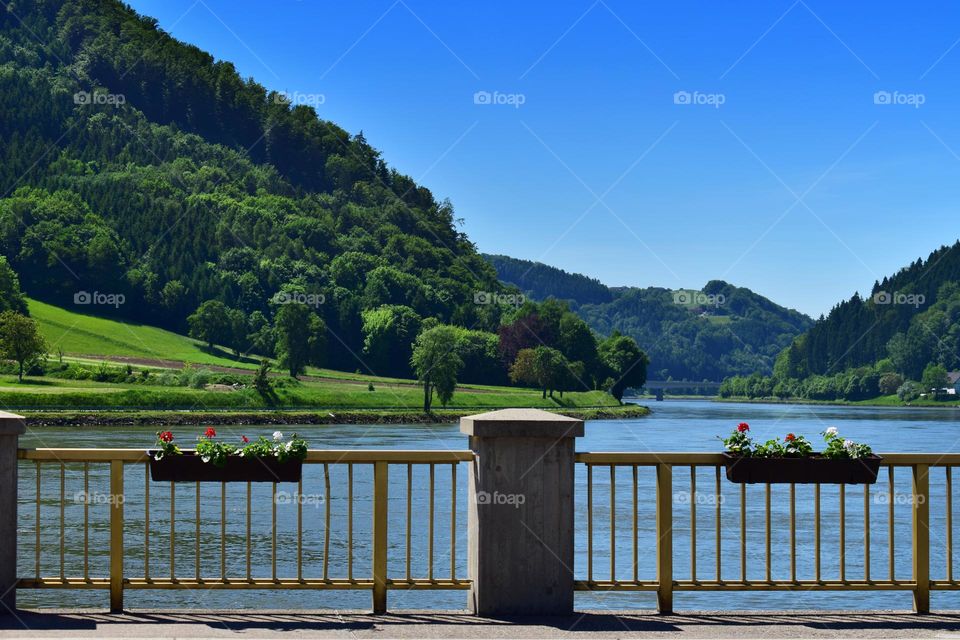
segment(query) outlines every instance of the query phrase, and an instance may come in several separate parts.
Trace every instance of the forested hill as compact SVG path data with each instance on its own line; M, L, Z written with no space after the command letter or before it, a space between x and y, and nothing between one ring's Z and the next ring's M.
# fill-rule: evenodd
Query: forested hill
M799 379L814 374L833 374L857 367L869 366L890 357L892 369L909 380L919 380L927 364L939 364L950 370L960 367L960 240L951 246L944 246L875 284L866 298L857 294L835 306L826 317L821 317L809 331L798 338L784 358L784 378Z
M812 320L804 314L783 307L752 291L720 281L712 281L699 291L656 288L609 288L596 280L536 262L483 254L496 267L500 281L514 285L534 300L544 300L551 297L571 301L571 307L596 331L605 335L617 331L633 338L649 353L651 378L672 378L680 380L715 381L738 374L771 373L776 356L797 336L812 325Z
M496 269L499 279L505 283L514 285L525 294L536 300L544 300L551 297L572 302L576 304L597 304L611 301L613 296L609 288L597 280L580 274L570 273L558 268L541 263L498 255L483 254L484 258Z
M330 330L328 365L354 369L363 342L362 311L390 304L409 306L419 316L495 332L501 310L495 305L474 305L477 292L499 290L495 271L455 227L453 206L387 165L373 145L318 117L314 109L240 77L233 66L167 35L156 23L113 0L12 0L0 10L0 255L7 256L30 296L62 306L72 305L78 293L122 294L125 304L90 307L94 313L118 315L181 331L202 301L220 300L250 325L238 333L254 335L269 325L278 295L308 300Z

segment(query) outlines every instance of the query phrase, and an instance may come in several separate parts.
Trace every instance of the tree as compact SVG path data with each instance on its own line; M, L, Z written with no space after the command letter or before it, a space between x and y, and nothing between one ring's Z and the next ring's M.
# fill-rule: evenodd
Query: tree
M891 395L896 393L897 391L904 383L903 377L896 373L886 373L881 376L878 386L879 392L883 395Z
M421 329L421 317L412 308L402 305L384 305L362 312L364 343L363 350L366 364L375 374L402 377L409 376L412 346Z
M28 311L25 298L20 288L19 279L4 256L0 256L0 312L7 311L13 311L24 315L28 315Z
M233 351L235 355L239 357L248 350L250 343L248 339L248 319L245 313L239 309L228 309L227 314L230 329L227 344Z
M47 345L36 324L31 318L10 310L0 313L0 354L3 358L17 362L19 368L18 373L18 380L22 382L25 369L40 361L46 355Z
M275 350L280 363L288 370L291 377L295 378L305 371L307 364L321 365L326 342L324 322L304 304L298 303L283 304L277 314L275 320L276 345Z
M924 370L921 380L921 384L926 392L932 391L938 394L943 388L947 386L948 381L947 372L943 365L930 363Z
M208 347L212 349L215 344L229 344L232 340L232 330L228 307L218 300L209 300L202 303L193 314L188 317L189 336L207 343Z
M613 382L608 391L620 402L626 389L631 387L636 388L642 387L646 381L646 372L649 359L644 351L640 349L632 338L615 333L600 343L598 350L600 360L606 367Z
M411 364L418 379L424 386L424 411L429 413L431 409L433 392L436 391L439 399L444 406L451 400L456 386L456 379L464 364L457 351L458 341L457 328L447 325L441 325L421 333L414 342L411 358Z
M569 363L560 351L549 347L539 346L540 347L523 349L518 352L517 357L510 369L510 378L515 383L527 384L541 389L544 400L548 394L552 397L554 390L563 388L565 381L569 380Z

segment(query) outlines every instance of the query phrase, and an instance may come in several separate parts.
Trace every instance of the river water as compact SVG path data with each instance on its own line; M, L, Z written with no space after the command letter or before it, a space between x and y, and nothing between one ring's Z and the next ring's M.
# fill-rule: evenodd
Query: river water
M751 424L753 436L763 439L795 432L815 441L827 426L837 426L845 436L871 444L876 452L960 452L960 410L719 403L704 401L651 402L652 415L634 421L589 421L578 451L719 451L718 439L743 420ZM697 492L691 496L689 468L677 468L674 479L674 577L690 578L690 501L697 503L697 577L712 580L716 574L715 509L721 502L721 572L724 579L740 579L739 488L723 479L719 500L714 493L714 470L697 471ZM864 504L870 502L871 576L889 577L887 503L894 501L895 576L910 579L910 480L906 468L896 474L893 496L888 494L885 469L866 501L861 487L846 488L846 575L849 580L864 577ZM369 608L368 591L303 591L127 590L126 607L200 608L345 609ZM83 575L83 495L89 503L88 574L105 578L108 565L108 472L104 465L91 465L89 486L84 494L82 467L69 464L65 473L64 552L67 577ZM794 592L675 593L676 609L853 609L910 608L909 592ZM126 473L126 575L144 576L145 547L150 548L150 570L153 577L170 576L170 485L151 484L150 527L145 527L143 469L129 466ZM301 555L304 578L320 577L324 560L324 512L327 504L321 467L306 465L302 496L278 505L277 576L297 576L296 499L304 501ZM323 425L298 427L312 448L465 449L468 443L455 424L443 425ZM157 429L146 427L34 428L22 439L22 446L148 448ZM40 555L41 575L60 574L60 465L49 465L42 473ZM331 466L329 576L338 578L349 575L347 468ZM354 466L353 576L370 576L371 475L368 464ZM200 572L206 578L219 578L221 569L221 486L205 484L201 491ZM411 575L424 578L429 573L429 473L423 466L414 470L412 498ZM434 576L447 579L451 570L451 468L440 465L435 472ZM184 579L196 572L195 487L183 485L176 488L175 574ZM390 577L405 576L407 476L405 468L392 468L390 476L389 536ZM226 574L234 578L246 575L246 488L230 485L226 497ZM616 577L633 578L632 477L630 469L619 469L616 476ZM253 496L251 574L257 577L272 576L271 498L269 485L255 485ZM639 472L638 574L641 580L654 578L654 471L642 468ZM606 579L610 576L609 473L605 467L594 472L594 579ZM29 577L36 573L34 465L21 463L20 576ZM748 578L763 579L765 551L764 486L750 486L747 491ZM772 488L772 578L790 577L788 486ZM829 580L839 577L839 488L823 486L822 577ZM931 472L931 574L934 579L946 576L944 471ZM800 579L813 578L813 487L797 486L797 574ZM466 603L464 591L389 591L390 609L462 609ZM19 596L20 606L107 606L107 593L100 591L22 591ZM642 609L656 606L653 593L578 593L577 607L593 609ZM457 475L456 544L453 562L456 577L466 577L466 465L460 465ZM576 496L577 579L587 578L586 470L578 464ZM272 433L273 427L217 427L228 438ZM960 608L960 595L934 592L933 608ZM202 428L173 429L183 442ZM280 493L291 497L297 487L290 485Z

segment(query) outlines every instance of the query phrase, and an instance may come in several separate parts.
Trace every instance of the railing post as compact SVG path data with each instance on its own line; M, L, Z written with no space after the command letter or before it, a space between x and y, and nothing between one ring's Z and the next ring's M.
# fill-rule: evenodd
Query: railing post
M124 464L122 460L112 460L110 469L110 612L123 612L124 550Z
M913 558L913 578L916 583L914 594L914 612L921 614L930 613L929 564L930 560L929 539L929 467L923 463L913 466L912 524Z
M388 486L389 470L388 463L384 461L374 462L373 528L373 575L374 583L372 601L372 609L374 614L382 614L387 612L387 565L388 543L387 537L388 517Z
M662 614L669 614L673 612L673 582L672 559L673 548L672 541L672 506L673 502L672 485L672 466L664 463L657 463L656 500L656 523L657 543L656 548L657 556L656 573L658 585L657 592L658 612Z
M21 416L0 412L0 542L0 608L0 615L13 615L16 607L17 567L17 530L18 482L17 473L19 436L25 432L25 424Z
M535 409L507 409L461 418L461 431L470 436L470 446L476 456L470 468L468 509L470 594L469 607L472 612L486 616L543 615L568 615L574 612L574 441L585 432L582 421Z

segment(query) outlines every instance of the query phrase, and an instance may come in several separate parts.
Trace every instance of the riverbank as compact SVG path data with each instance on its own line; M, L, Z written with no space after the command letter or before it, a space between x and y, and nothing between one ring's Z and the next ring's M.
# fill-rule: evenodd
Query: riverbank
M797 398L778 398L774 397L768 398L719 397L713 398L713 402L728 403L765 404L804 405L849 406L854 407L858 406L894 408L960 409L960 400L947 401L917 400L910 402L904 402L895 396L883 396L875 399L857 401L835 400L817 400Z
M400 410L357 410L341 411L334 409L275 411L47 411L20 411L29 427L48 426L115 426L146 425L169 426L212 425L382 424L386 425L452 423L462 417L491 410L491 408L476 408L439 409L430 413ZM635 419L649 415L650 409L638 404L606 407L584 407L573 409L551 407L544 410L583 420L604 420Z

